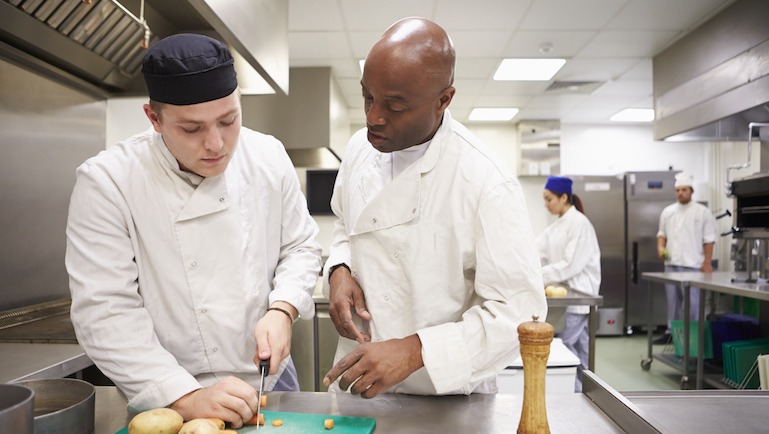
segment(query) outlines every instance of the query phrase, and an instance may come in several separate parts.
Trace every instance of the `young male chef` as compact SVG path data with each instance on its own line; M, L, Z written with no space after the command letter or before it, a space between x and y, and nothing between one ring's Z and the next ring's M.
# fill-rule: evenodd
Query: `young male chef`
M712 259L713 247L717 237L715 218L707 207L692 201L693 189L693 177L690 173L681 172L675 175L675 191L677 202L665 207L660 216L657 238L658 256L665 261L665 272L712 272ZM667 328L664 336L654 341L655 345L670 342L671 321L683 319L683 289L673 284L666 284L667 306ZM697 321L699 314L699 289L692 287L690 291L690 320Z
M414 394L496 393L496 375L520 354L516 327L536 314L543 321L547 311L537 251L521 187L497 156L452 117L447 109L455 93L453 85L455 54L451 40L440 26L422 18L406 18L391 26L368 53L361 81L368 127L356 133L348 144L333 193L332 208L337 217L325 273L329 283L330 315L340 335L334 366L323 379L332 391L348 390L369 399L385 391Z
M308 212L294 168L280 141L241 126L241 103L231 52L218 41L201 35L179 34L163 39L146 52L142 69L151 101L143 108L153 127L102 152L79 167L69 212L66 261L72 298L71 316L79 342L98 367L127 395L132 412L170 405L187 420L198 417L218 417L238 428L257 411L258 359L270 359L270 374L265 381L265 390L299 390L290 352L292 324L298 317L309 318L315 313L311 296L320 268L320 246L315 240L318 229Z

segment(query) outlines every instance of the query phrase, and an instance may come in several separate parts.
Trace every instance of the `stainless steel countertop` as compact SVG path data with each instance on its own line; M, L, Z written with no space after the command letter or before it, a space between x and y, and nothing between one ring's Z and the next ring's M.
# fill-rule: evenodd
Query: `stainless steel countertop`
M642 279L652 281L663 283L668 283L680 285L685 283L691 286L717 292L762 300L769 301L769 283L765 282L753 283L748 283L743 280L747 277L747 273L739 273L722 271L709 273L695 272L666 272L642 273Z
M376 433L462 433L507 434L515 432L519 423L522 404L522 395L494 395L446 396L420 396L393 394L385 394L369 400L348 394L334 394L322 392L267 392L269 410L277 411L376 418ZM583 394L551 394L546 397L549 424L551 433L580 434L620 433L624 432L589 399ZM125 427L131 416L125 409L126 400L115 387L100 386L96 388L96 417L95 434L113 434Z
M573 289L566 287L568 292L566 297L547 297L547 303L548 307L557 307L581 305L594 306L603 306L603 296L595 296Z
M667 430L660 431L674 433L729 433L733 432L750 433L767 432L769 425L769 416L767 412L769 405L769 391L744 390L740 391L724 390L687 390L685 391L633 392L622 393L625 397L642 410L649 414Z
M51 378L61 378L91 366L93 363L78 344L9 343L0 343L0 383L4 383Z

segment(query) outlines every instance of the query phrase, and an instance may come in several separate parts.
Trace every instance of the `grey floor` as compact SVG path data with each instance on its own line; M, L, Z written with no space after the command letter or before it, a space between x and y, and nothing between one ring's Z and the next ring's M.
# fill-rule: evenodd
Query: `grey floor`
M652 361L649 371L644 371L641 367L641 361L647 357L648 349L648 341L646 333L627 336L607 337L596 337L596 359L595 373L613 388L619 391L680 390L681 372L657 360ZM660 353L666 351L672 352L672 348L654 345L653 349L654 353Z

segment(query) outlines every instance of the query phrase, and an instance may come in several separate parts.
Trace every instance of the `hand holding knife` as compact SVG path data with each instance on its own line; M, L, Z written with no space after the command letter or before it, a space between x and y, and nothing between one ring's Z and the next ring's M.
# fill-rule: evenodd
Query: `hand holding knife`
M259 429L259 417L262 397L263 393L264 381L265 376L269 374L270 364L270 359L264 360L259 360L260 382L258 398L257 410L255 418L256 422L257 430Z

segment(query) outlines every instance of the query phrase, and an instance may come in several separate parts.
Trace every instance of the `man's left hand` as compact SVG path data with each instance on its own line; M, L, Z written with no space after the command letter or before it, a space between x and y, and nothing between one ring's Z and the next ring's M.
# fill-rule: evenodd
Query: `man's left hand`
M340 360L326 375L323 381L324 385L328 386L341 376L339 386L346 391L352 383L351 393L355 395L359 394L364 398L372 398L401 382L424 365L421 354L421 342L416 334L402 339L396 339L375 343L364 343Z

